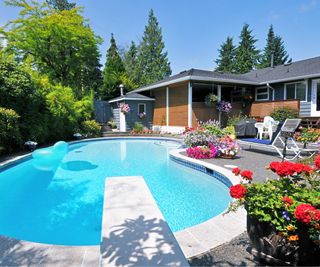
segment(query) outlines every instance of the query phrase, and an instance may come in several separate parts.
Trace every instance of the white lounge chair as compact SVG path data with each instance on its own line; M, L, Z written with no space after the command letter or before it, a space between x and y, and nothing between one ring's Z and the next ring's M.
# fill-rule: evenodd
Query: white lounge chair
M273 149L279 154L282 159L289 160L293 160L297 158L305 158L312 157L315 153L320 152L319 148L309 148L305 149L298 146L294 139L292 137L286 138L284 136L284 132L293 137L294 132L298 127L302 119L287 119L282 126L281 129L277 129L274 138L271 140L262 140L254 138L240 139L238 143L249 145L249 148L253 147L267 149ZM309 154L305 157L304 154Z

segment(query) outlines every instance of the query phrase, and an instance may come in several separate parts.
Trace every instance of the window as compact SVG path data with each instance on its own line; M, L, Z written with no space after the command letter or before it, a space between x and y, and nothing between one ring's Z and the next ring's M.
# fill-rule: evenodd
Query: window
M306 101L306 93L307 91L306 86L306 82L297 82L295 83L291 83L285 84L285 99L289 100L290 99L300 99L300 101Z
M146 113L146 104L139 103L138 106L138 114L145 113Z
M258 101L264 101L269 100L269 89L266 87L259 87L261 88L256 88L255 93L256 91L255 96L255 100Z

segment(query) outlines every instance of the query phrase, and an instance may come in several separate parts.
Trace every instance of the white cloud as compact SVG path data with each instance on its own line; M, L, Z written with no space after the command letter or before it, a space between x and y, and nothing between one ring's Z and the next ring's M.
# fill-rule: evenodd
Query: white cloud
M311 1L301 4L299 9L301 13L302 12L305 13L310 11L314 9L317 5L318 4L317 0L311 0Z

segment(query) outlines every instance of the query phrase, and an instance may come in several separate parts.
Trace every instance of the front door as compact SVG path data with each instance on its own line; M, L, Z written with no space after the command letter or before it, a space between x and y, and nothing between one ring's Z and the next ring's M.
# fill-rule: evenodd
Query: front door
M313 80L312 83L311 102L311 116L319 116L320 118L320 79L318 80Z

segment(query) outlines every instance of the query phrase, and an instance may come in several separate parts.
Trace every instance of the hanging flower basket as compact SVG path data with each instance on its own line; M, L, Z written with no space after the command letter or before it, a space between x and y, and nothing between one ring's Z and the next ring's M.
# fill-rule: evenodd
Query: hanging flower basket
M119 108L120 106L120 111L124 114L126 114L130 112L130 106L128 104L124 103L120 103Z
M217 110L224 113L228 113L232 110L232 106L230 102L224 101L219 101L216 106Z
M218 100L218 96L212 93L208 94L205 98L205 102L206 106L214 106L214 104L216 104Z

